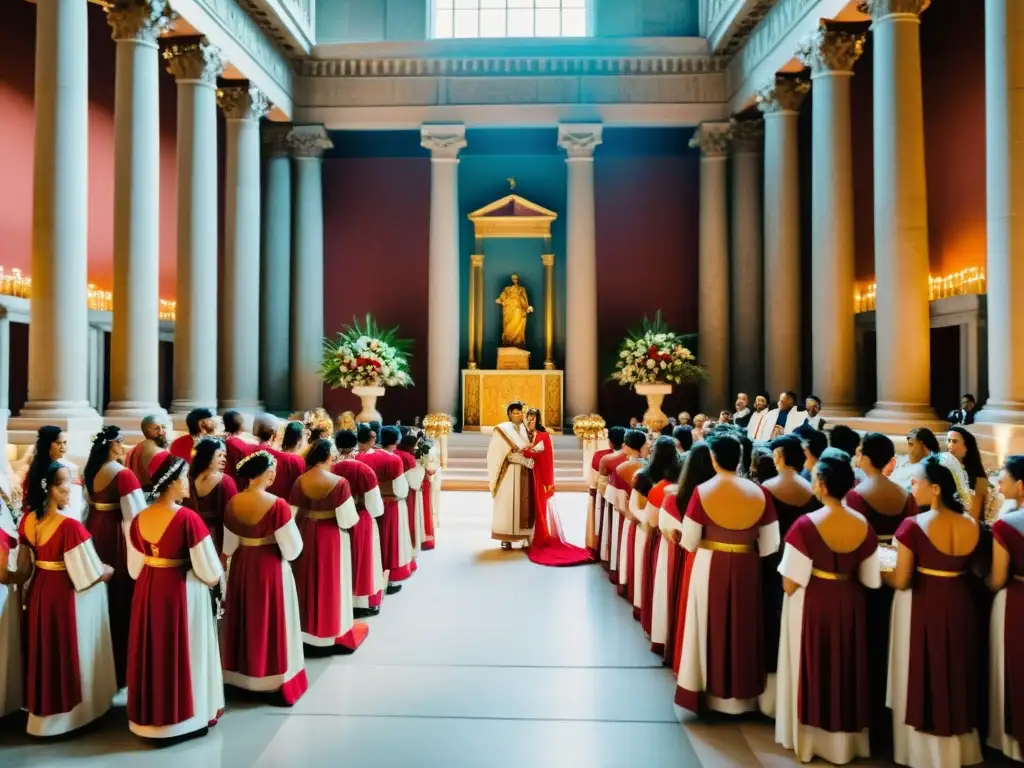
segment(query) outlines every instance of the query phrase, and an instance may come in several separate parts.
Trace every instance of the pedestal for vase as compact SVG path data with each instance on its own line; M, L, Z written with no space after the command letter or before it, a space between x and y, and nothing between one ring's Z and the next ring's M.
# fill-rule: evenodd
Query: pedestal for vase
M658 431L668 423L668 418L661 408L664 398L672 392L672 384L639 384L634 387L637 393L646 397L648 408L644 414L643 423L652 431Z
M376 403L378 398L384 395L386 391L384 387L378 387L368 386L364 387L352 387L351 392L361 399L361 410L356 417L356 421L360 423L367 423L373 421L382 421L382 417L379 411L376 410Z

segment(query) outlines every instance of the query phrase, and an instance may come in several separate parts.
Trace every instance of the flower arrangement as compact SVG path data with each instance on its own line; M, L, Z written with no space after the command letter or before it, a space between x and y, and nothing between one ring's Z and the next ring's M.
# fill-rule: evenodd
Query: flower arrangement
M645 316L640 327L631 331L620 344L614 367L610 378L624 386L634 386L642 384L677 384L702 378L706 371L695 362L695 357L684 344L684 336L671 331L664 322L659 311L652 322Z
M345 326L334 340L325 339L320 374L323 381L333 388L374 387L409 387L414 383L408 371L411 342L397 337L398 328L381 329L371 315L367 314L362 326L356 318L350 326Z

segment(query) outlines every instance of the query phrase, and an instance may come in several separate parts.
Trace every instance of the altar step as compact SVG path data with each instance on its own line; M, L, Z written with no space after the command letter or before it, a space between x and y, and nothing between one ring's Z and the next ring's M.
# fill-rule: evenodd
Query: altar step
M486 454L490 439L490 434L469 433L454 433L448 437L448 464L443 476L442 489L447 490L488 491L488 482ZM585 491L589 484L583 473L583 452L577 438L572 435L552 435L552 441L555 452L555 482L557 491Z

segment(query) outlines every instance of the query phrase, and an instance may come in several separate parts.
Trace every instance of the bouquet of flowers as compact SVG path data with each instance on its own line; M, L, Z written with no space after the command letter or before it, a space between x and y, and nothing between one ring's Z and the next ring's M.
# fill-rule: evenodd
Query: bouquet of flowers
M345 326L334 340L325 339L320 372L322 380L333 388L374 387L407 387L413 384L409 371L410 342L397 336L398 328L381 329L369 313L362 325L355 318L351 326Z
M664 322L659 311L652 322L645 317L639 329L632 330L620 344L614 367L610 378L624 386L634 386L640 384L678 384L699 379L705 375L704 369L696 363L694 355L684 344L684 336L671 331Z

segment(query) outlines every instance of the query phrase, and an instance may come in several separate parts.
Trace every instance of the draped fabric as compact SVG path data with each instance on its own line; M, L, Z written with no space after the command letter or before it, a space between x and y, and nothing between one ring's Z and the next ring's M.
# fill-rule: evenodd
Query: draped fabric
M556 567L580 565L595 562L594 556L585 548L574 545L565 540L559 516L553 502L554 488L554 460L552 443L549 433L537 431L535 447L527 450L523 453L534 460L532 480L533 505L536 512L533 534L528 552L529 559L537 564Z

